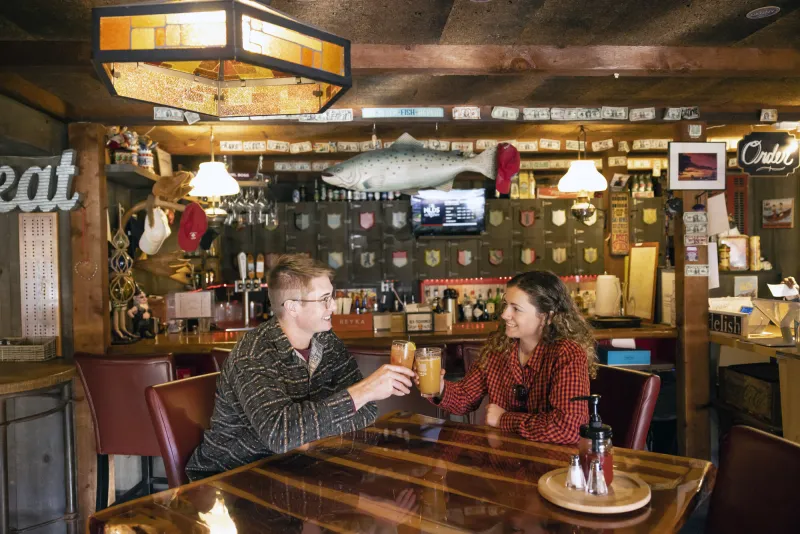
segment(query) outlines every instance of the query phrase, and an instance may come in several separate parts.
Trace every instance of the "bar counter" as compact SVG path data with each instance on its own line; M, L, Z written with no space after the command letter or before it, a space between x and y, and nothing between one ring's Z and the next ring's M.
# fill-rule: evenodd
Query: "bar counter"
M246 332L213 332L200 334L162 334L153 339L145 339L130 345L112 345L109 349L109 354L120 355L139 355L161 353L208 353L214 348L232 348L243 336ZM489 332L461 333L438 332L430 333L400 333L387 331L374 333L370 332L336 332L348 348L362 348L389 349L393 339L407 339L413 341L419 346L448 344L481 343L487 339ZM605 340L625 338L644 339L677 339L677 329L666 325L644 325L638 328L598 329L594 331L596 340Z

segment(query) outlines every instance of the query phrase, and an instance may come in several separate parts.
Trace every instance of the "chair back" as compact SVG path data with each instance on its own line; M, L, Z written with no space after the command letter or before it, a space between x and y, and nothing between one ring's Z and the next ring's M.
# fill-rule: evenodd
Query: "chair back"
M217 372L220 372L222 369L225 361L230 354L232 349L213 348L211 352L211 357Z
M390 412L401 410L436 417L440 416L438 408L422 397L416 388L412 386L410 395L401 396L393 396L377 402L378 412L379 417ZM363 348L353 348L348 350L356 361L360 371L365 378L385 364L389 364L391 360L391 349Z
M631 449L645 450L647 437L660 387L660 377L653 374L604 365L598 365L597 378L591 381L590 388L591 392L602 396L600 403L600 414L604 422L613 428L613 445Z
M471 367L479 361L484 344L463 344L462 351L465 373L469 373ZM486 425L486 407L490 402L488 395L484 397L480 406L473 412L468 415L470 424Z
M145 389L149 386L171 381L175 375L172 354L129 357L94 355L78 353L74 355L78 372L84 387L94 424L97 453L142 456L160 456L160 451L145 400Z
M712 534L739 532L789 533L798 531L796 508L797 497L794 492L800 473L800 445L753 428L744 426L733 426L723 442L720 453L720 464L710 502L705 532Z
M189 481L185 473L186 464L194 451L202 442L204 431L209 428L214 408L218 373L213 373L153 386L147 388L146 395L147 402L160 449L160 454L164 461L168 484L171 489Z

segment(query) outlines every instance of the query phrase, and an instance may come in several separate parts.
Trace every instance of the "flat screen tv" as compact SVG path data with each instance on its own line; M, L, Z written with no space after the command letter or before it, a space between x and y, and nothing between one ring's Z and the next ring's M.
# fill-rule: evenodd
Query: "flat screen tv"
M415 236L459 235L472 235L479 234L484 230L485 222L485 189L458 190L454 189L448 192L436 190L424 190L411 197L412 223L412 229Z

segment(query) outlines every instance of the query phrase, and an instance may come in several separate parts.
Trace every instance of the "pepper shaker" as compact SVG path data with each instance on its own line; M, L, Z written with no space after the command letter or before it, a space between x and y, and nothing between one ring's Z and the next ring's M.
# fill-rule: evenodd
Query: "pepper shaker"
M602 463L597 458L591 461L589 476L586 487L586 492L592 495L602 496L608 494L608 487L605 480Z

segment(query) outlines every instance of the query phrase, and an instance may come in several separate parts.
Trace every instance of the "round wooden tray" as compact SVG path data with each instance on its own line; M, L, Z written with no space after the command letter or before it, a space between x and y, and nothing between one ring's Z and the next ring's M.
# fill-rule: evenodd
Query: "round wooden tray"
M650 487L636 475L614 470L614 479L607 495L603 496L591 495L579 490L570 490L565 487L567 468L561 468L542 475L538 482L539 493L547 500L564 508L585 513L598 514L615 514L633 511L641 508L650 502L651 496Z

